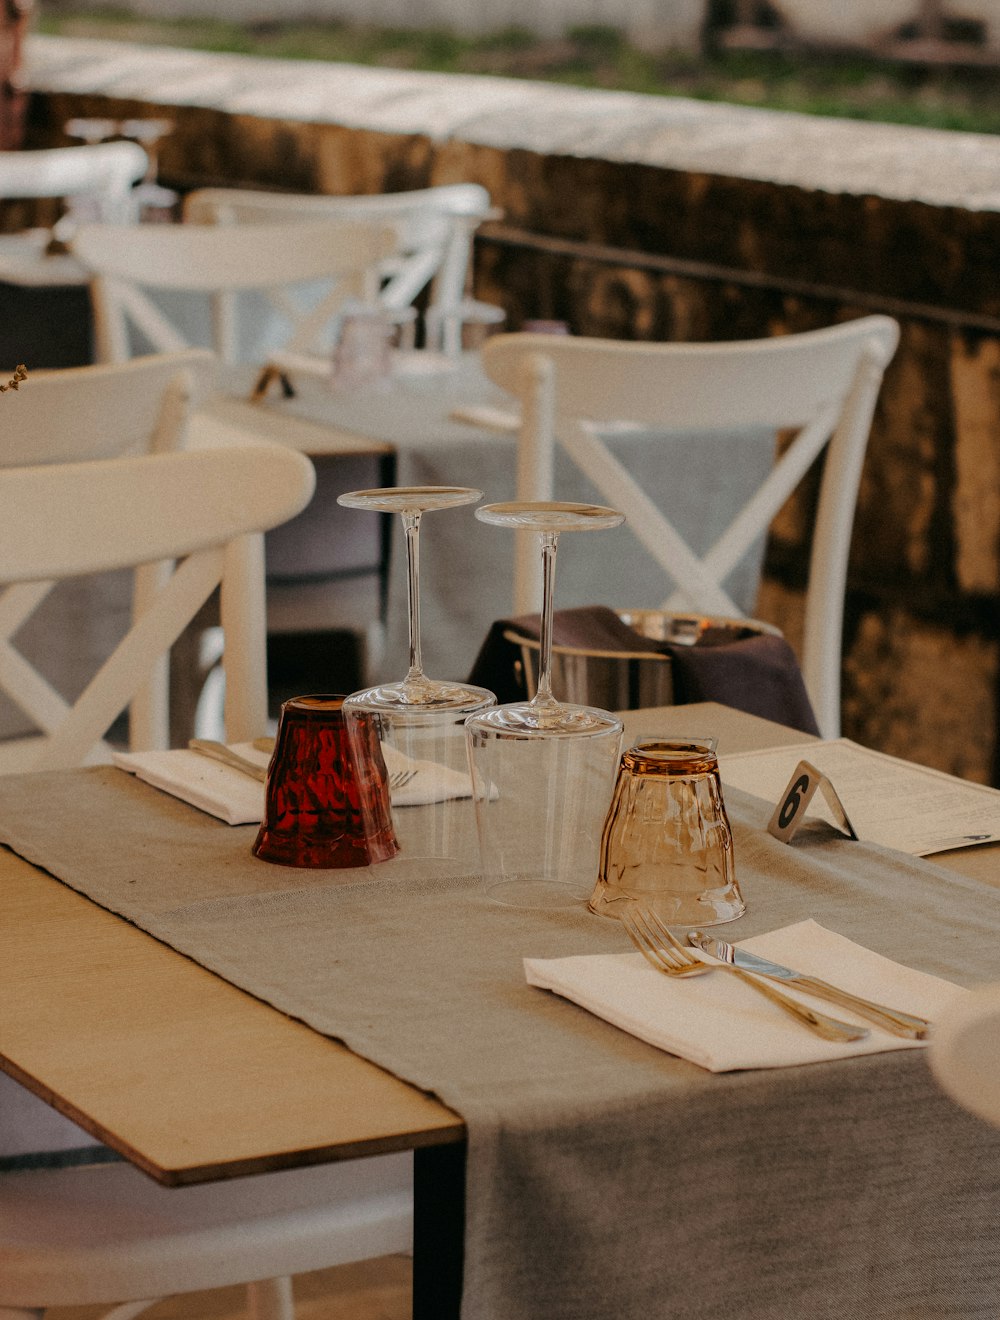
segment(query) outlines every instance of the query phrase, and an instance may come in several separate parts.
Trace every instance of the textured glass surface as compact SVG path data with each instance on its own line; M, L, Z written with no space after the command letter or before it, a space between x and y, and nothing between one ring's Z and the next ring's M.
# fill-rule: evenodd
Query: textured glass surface
M264 818L252 852L265 861L296 867L339 868L362 866L392 858L398 850L390 814L388 779L379 741L370 722L360 721L354 743L359 753L356 759L345 726L341 696L305 696L292 699L282 706L274 753L269 767Z
M691 738L646 740L633 746L623 755L601 842L599 878L590 901L590 910L614 917L615 904L637 900L654 910L664 921L674 925L710 925L734 919L746 910L735 875L732 833L725 809L713 740Z

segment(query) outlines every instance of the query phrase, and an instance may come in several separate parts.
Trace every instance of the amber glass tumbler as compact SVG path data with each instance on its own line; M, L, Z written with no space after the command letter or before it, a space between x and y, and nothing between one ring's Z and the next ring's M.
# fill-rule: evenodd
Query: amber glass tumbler
M252 850L256 857L282 865L317 868L341 868L362 866L390 859L399 851L390 816L388 776L374 724L361 724L355 735L354 751L345 726L340 694L296 697L283 704L273 754L268 770L264 817Z
M703 926L728 922L746 911L735 873L732 833L724 805L714 738L656 737L638 742L623 755L601 843L599 878L588 907L597 914L615 917L620 906L636 900L651 909L668 925Z

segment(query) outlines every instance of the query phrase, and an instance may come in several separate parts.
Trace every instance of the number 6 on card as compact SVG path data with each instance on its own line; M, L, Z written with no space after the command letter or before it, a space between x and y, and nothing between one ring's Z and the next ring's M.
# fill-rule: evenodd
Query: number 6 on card
M817 790L821 791L839 826L851 839L857 840L858 836L835 789L826 775L810 763L804 760L799 762L778 802L767 828L769 833L779 840L788 843L801 823Z

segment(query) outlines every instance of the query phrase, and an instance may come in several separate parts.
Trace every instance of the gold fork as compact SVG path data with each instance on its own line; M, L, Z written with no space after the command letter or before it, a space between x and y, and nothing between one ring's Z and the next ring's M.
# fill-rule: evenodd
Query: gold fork
M867 1029L849 1024L821 1013L785 995L770 984L759 980L743 970L727 963L704 963L691 950L679 943L655 913L640 905L631 902L620 914L621 923L634 944L653 967L668 976L685 977L720 971L733 974L826 1040L842 1042L864 1039L870 1034Z

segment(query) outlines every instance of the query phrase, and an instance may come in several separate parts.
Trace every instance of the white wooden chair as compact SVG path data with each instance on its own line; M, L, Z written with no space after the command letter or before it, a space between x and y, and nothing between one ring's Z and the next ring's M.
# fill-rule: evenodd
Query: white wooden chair
M127 363L32 372L20 390L7 393L0 416L0 468L70 462L179 450L185 446L190 413L214 388L216 357L205 349L139 358ZM68 705L49 680L30 667L23 651L14 650L13 636L53 591L53 582L31 582L9 587L0 604L0 687L39 730L53 730L64 716ZM129 710L129 737L133 750L169 747L168 661L165 655L153 667L150 681L135 697ZM76 672L113 644L114 618L118 605L116 578L60 589L75 592L81 607L96 600L107 615L107 627L99 620L90 621L86 638L70 649L60 642L61 669ZM142 613L170 567L145 564L134 570L130 604L135 618ZM14 765L21 754L10 744L0 747L0 764ZM31 755L34 739L23 745L23 753Z
M393 1154L194 1187L163 1188L126 1163L8 1172L0 1175L0 1320L39 1320L47 1307L110 1305L105 1320L128 1320L164 1297L246 1283L252 1320L293 1320L291 1275L409 1250L412 1242L412 1157Z
M1000 984L991 984L978 987L955 1002L935 1024L928 1055L933 1074L944 1090L955 1102L995 1127L1000 1126Z
M898 341L898 325L888 317L871 316L826 329L759 340L711 343L640 343L526 334L497 336L483 350L483 366L494 381L523 400L518 455L517 490L519 499L559 498L552 488L554 444L561 445L610 505L625 511L628 526L662 569L673 589L665 594L663 608L735 616L743 614L723 587L726 577L763 533L820 454L826 451L811 553L801 667L822 735L839 735L842 619L850 537L864 455L881 379ZM697 556L597 434L626 421L648 429L690 434L694 446L698 433L725 428L763 428L798 432L755 493L704 557ZM516 550L514 614L538 608L537 553L521 536Z
M349 222L391 227L395 235L395 249L382 263L381 305L393 313L409 308L425 289L429 289L425 320L425 347L454 354L460 346L463 315L475 315L478 304L466 297L475 231L484 220L500 216L485 188L475 183L459 183L386 194L336 196L279 193L247 189L208 188L195 190L184 199L183 220L203 224L262 223L281 221L304 222L324 218L340 223Z
M91 276L98 360L118 363L136 354L130 329L146 340L146 351L169 352L192 346L191 331L180 326L151 295L191 294L212 304L211 346L225 363L246 360L240 350L232 308L233 295L254 292L266 296L271 309L281 320L280 347L291 354L326 351L325 337L346 298L370 299L377 286L379 265L395 245L392 231L367 224L339 224L334 235L329 221L297 225L292 240L287 222L229 228L191 225L82 225L72 240L70 249ZM319 300L296 298L299 290L326 286Z
M149 162L145 151L134 142L119 141L101 144L0 152L0 199L60 198L66 200L70 212L96 220L118 223L133 222L138 218L133 186L144 177Z
M205 338L223 362L260 361L259 343L247 344L265 322L277 332L266 347L290 354L329 353L326 342L345 299L371 300L378 285L381 262L396 247L393 230L366 223L335 223L319 220L299 224L279 223L227 226L82 226L72 243L73 252L91 274L98 357L105 362L123 361L136 351L136 331L145 350L176 351L190 344L192 325L178 325L165 311L163 298L188 296L212 311ZM354 629L376 646L380 634L381 564L377 562L346 580L313 571L307 563L299 577L268 581L268 630L276 633L321 632L336 628ZM241 424L266 437L273 432L266 411L248 404L234 407ZM206 411L196 419L200 435L217 434L224 425ZM274 420L279 442L282 418ZM243 298L252 296L258 300L248 307ZM189 313L189 302L174 310Z
M291 1274L408 1249L412 1232L412 1174L410 1157L394 1155L188 1189L162 1189L126 1163L8 1171L0 1178L0 1317L4 1320L37 1320L48 1306L107 1304L116 1320L127 1320L164 1296L247 1282L252 1314L260 1320L291 1320ZM0 582L39 581L153 561L181 559L176 572L34 759L37 770L82 763L110 719L129 699L155 655L168 646L217 583L228 645L226 708L229 737L243 740L263 731L265 721L262 532L299 511L312 495L313 473L307 458L276 446L246 447L11 468L0 471L0 500L8 513L0 524Z
M0 599L0 610L22 613L17 587L183 558L73 705L46 691L45 738L4 744L0 768L49 769L77 765L98 754L107 728L149 679L155 660L170 647L214 589L220 587L226 682L225 713L227 735L233 740L251 739L265 731L267 703L264 638L263 532L300 512L312 494L314 477L310 461L293 452L264 445L240 449L196 451L0 469L0 500L6 512L0 528L0 584L15 590ZM33 690L34 674L8 645L0 657L0 678L20 693Z
M121 364L87 366L30 372L26 382L4 396L0 413L0 467L61 463L183 449L190 414L213 391L217 362L212 351L197 348L136 358Z

